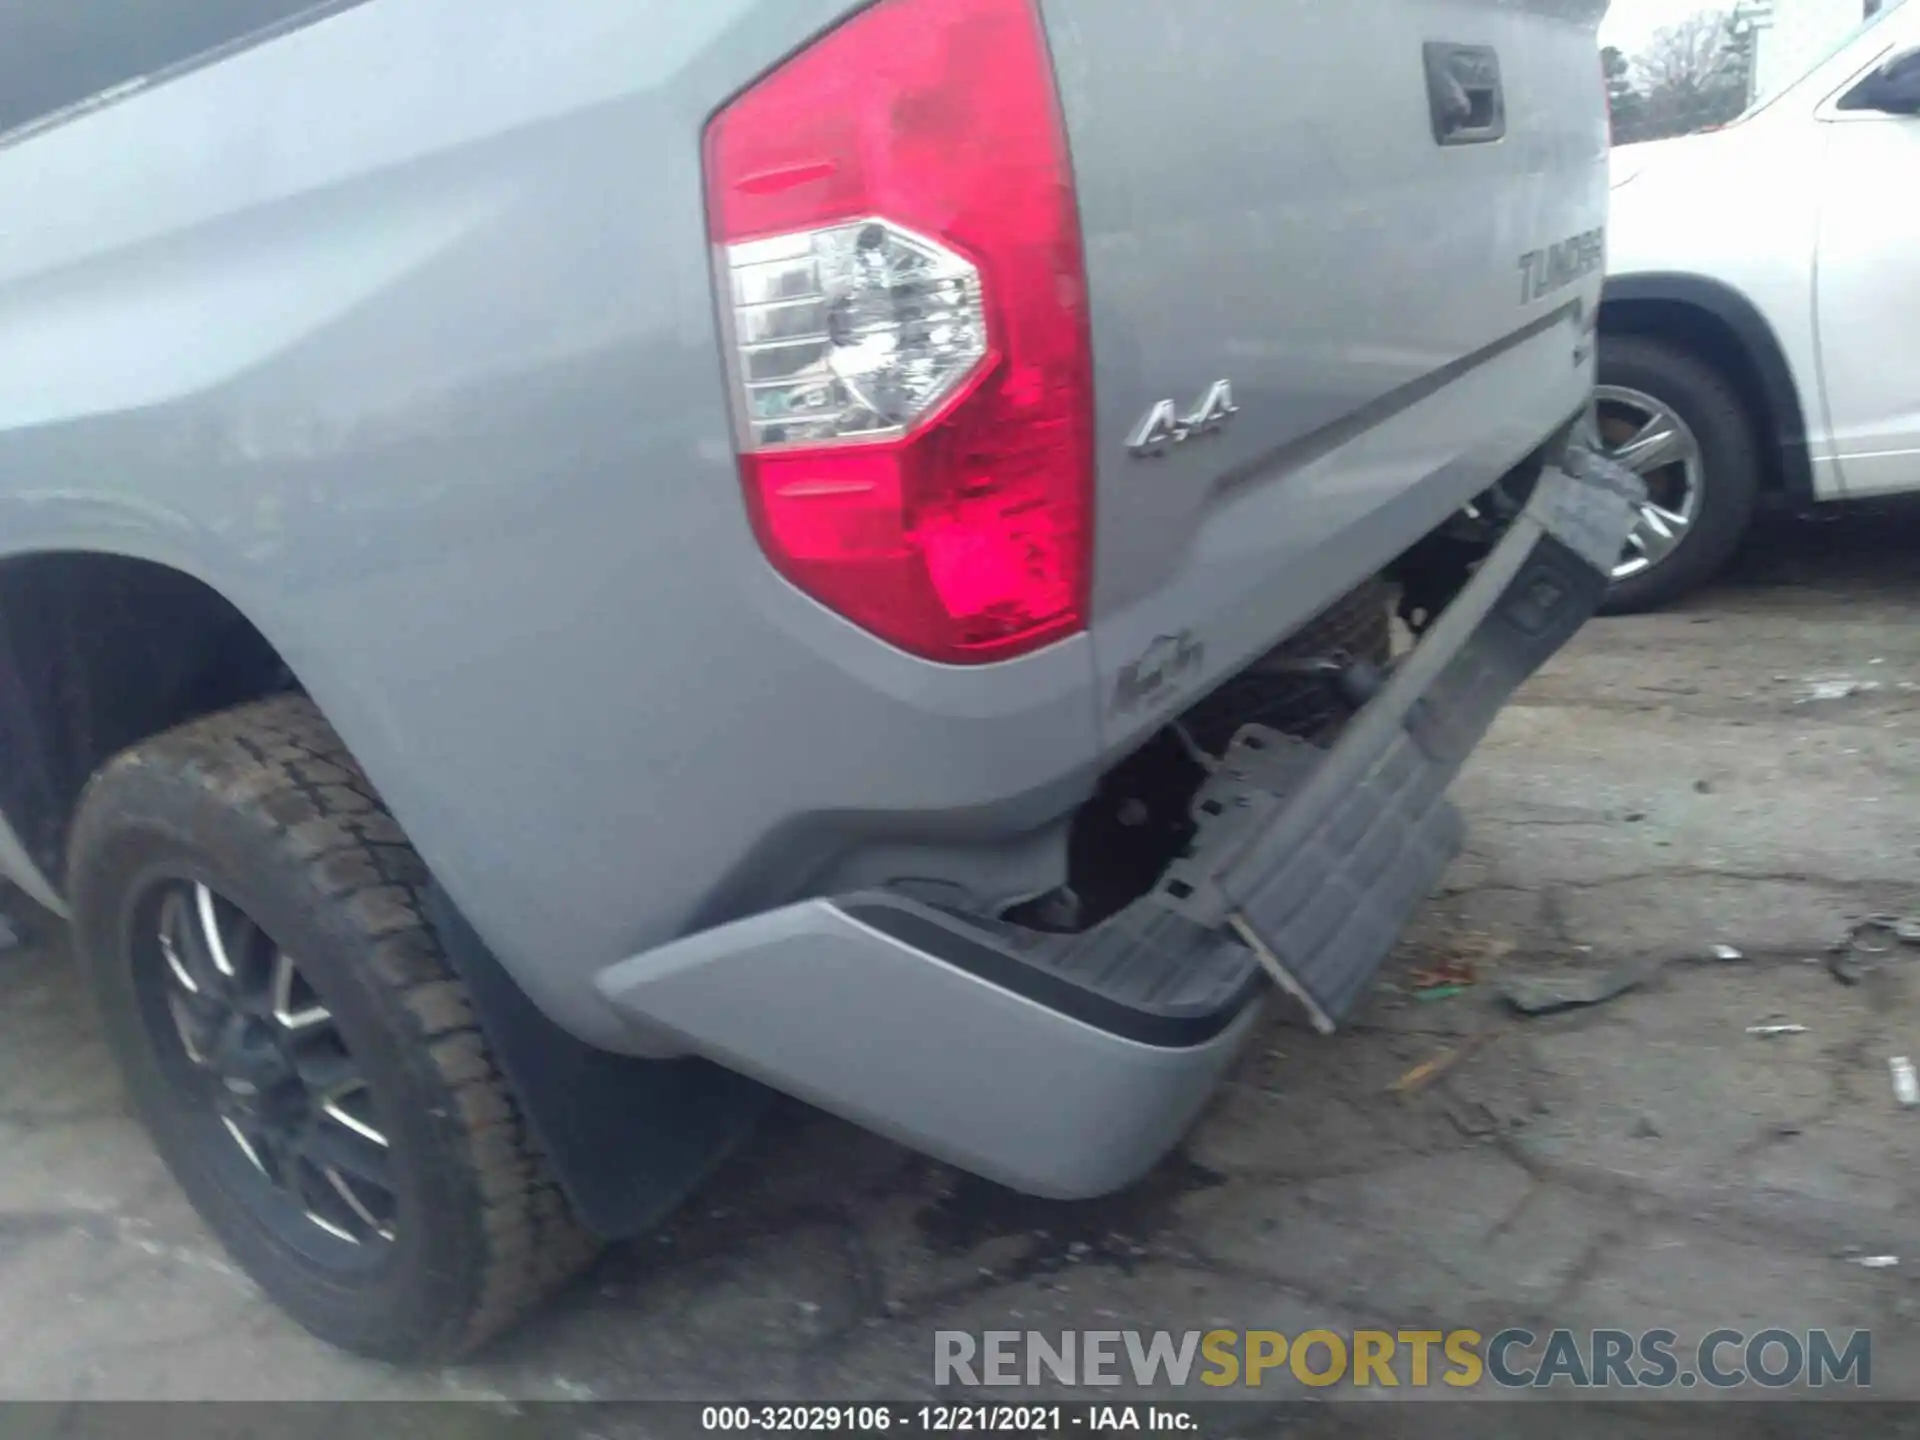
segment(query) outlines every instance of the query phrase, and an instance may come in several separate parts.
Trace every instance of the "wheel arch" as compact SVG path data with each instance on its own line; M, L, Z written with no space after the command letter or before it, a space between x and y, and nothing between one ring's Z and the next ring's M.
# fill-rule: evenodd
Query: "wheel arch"
M281 694L299 694L331 728L335 722L260 625L223 590L167 559L75 546L0 556L0 876L63 919L67 916L67 845L83 790L102 764L128 747L198 719ZM764 1088L702 1060L646 1060L596 1049L545 1015L489 950L436 878L425 889L424 912L468 991L481 1032L500 1061L507 1087L539 1139L560 1183L585 1221L604 1237L633 1235L666 1213L745 1136L766 1103ZM626 1144L637 1123L654 1138L646 1147Z
M39 904L64 915L65 844L72 817L87 781L103 762L129 745L206 714L301 686L278 649L242 610L211 584L169 563L127 554L80 547L23 552L0 559L0 755L0 871Z
M1762 489L1800 505L1816 501L1805 410L1799 388L1777 335L1759 309L1744 294L1720 281L1685 273L1654 273L1609 278L1603 294L1599 323L1603 333L1647 336L1679 345L1717 367L1736 388L1757 425L1763 451Z

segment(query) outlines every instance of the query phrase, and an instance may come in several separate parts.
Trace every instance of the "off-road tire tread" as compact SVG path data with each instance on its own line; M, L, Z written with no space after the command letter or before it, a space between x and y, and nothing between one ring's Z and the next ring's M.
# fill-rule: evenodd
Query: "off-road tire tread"
M89 795L120 766L159 764L193 777L228 806L251 811L310 872L329 903L366 939L365 964L445 1088L450 1117L482 1207L478 1294L465 1312L449 1317L443 1334L421 1338L416 1359L453 1358L471 1351L521 1317L591 1262L600 1245L575 1219L482 1035L466 987L450 965L424 911L425 868L369 781L315 705L303 696L287 694L209 716L150 739L114 760L89 786ZM85 844L85 796L75 844Z

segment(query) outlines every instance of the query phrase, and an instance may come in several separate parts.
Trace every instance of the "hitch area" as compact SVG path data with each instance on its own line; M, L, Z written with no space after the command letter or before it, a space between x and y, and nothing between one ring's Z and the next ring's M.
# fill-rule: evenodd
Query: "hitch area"
M1529 497L1530 524L1502 521L1503 497L1486 497L1398 561L1399 610L1416 642L1395 657L1387 630L1377 623L1358 649L1329 640L1338 631L1353 633L1357 613L1384 614L1383 588L1365 587L1186 715L1163 737L1115 770L1070 845L1070 891L1003 919L1038 930L1074 921L1070 968L1085 973L1083 954L1131 970L1141 949L1167 951L1184 921L1206 935L1232 934L1323 1033L1331 1030L1359 1001L1403 923L1458 850L1463 826L1444 792L1511 692L1582 624L1605 591L1605 572L1555 535L1550 518L1570 506L1577 540L1603 546L1626 502L1604 485L1558 471ZM1130 950L1123 959L1112 948L1123 935Z
M1200 790L1219 769L1237 731L1251 723L1316 746L1330 745L1348 719L1378 693L1393 665L1393 588L1384 576L1371 579L1202 700L1105 775L1092 798L1075 815L1068 839L1068 884L1006 913L1002 919L1048 933L1076 933L1098 925L1155 888L1174 862L1189 852L1198 832L1196 807Z
M1200 792L1225 769L1236 735L1249 724L1321 751L1331 747L1347 723L1383 690L1397 662L1457 597L1522 508L1511 480L1485 495L1297 632L1202 700L1104 776L1095 794L1078 812L1070 829L1067 885L1007 911L1003 920L1050 934L1078 933L1098 925L1153 889L1194 846L1201 822L1221 800ZM1397 615L1405 634L1396 646L1393 622Z
M1322 726L1309 736L1201 707L1114 775L1101 806L1086 819L1080 844L1138 843L1127 882L1097 889L1098 867L1085 861L1078 892L1002 917L958 913L885 888L811 899L689 936L609 966L596 983L614 1011L682 1036L690 1049L923 1151L1031 1193L1064 1197L1100 1194L1138 1177L1184 1131L1256 1024L1262 997L1276 986L1295 998L1317 1029L1331 1030L1360 1003L1401 928L1456 853L1461 825L1444 792L1511 692L1591 614L1634 516L1634 493L1603 467L1574 457L1546 473L1527 507L1420 638L1386 670L1377 653L1289 653L1253 669L1254 695L1319 705ZM1224 747L1210 752L1196 732L1237 724Z

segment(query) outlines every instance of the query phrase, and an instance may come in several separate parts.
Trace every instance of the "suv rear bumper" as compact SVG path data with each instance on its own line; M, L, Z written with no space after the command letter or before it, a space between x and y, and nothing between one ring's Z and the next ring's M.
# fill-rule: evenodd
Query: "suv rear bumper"
M1295 996L1319 1028L1331 1029L1360 1002L1407 918L1439 879L1457 847L1460 825L1443 793L1508 696L1592 614L1632 519L1632 478L1577 449L1543 475L1526 510L1410 656L1324 753L1249 726L1195 801L1200 838L1160 887L1085 936L1046 936L879 892L805 901L655 948L602 971L597 987L614 1010L644 1031L669 1031L697 1052L935 1156L1030 1193L1066 1198L1099 1194L1134 1180L1180 1138L1257 1022L1270 979Z

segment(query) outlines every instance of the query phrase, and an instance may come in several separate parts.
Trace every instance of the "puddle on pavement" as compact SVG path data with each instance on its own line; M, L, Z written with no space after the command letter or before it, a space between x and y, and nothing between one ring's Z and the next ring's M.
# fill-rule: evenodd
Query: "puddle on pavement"
M1131 1272L1148 1253L1147 1242L1173 1224L1175 1206L1184 1196L1225 1184L1228 1178L1177 1151L1132 1187L1112 1195L1084 1201L1054 1201L1024 1195L975 1176L958 1174L950 1191L921 1210L915 1220L924 1241L936 1254L964 1254L994 1239L1011 1236L1030 1238L1031 1244L1015 1263L1000 1268L1004 1277L1017 1280L1078 1263L1102 1263Z

